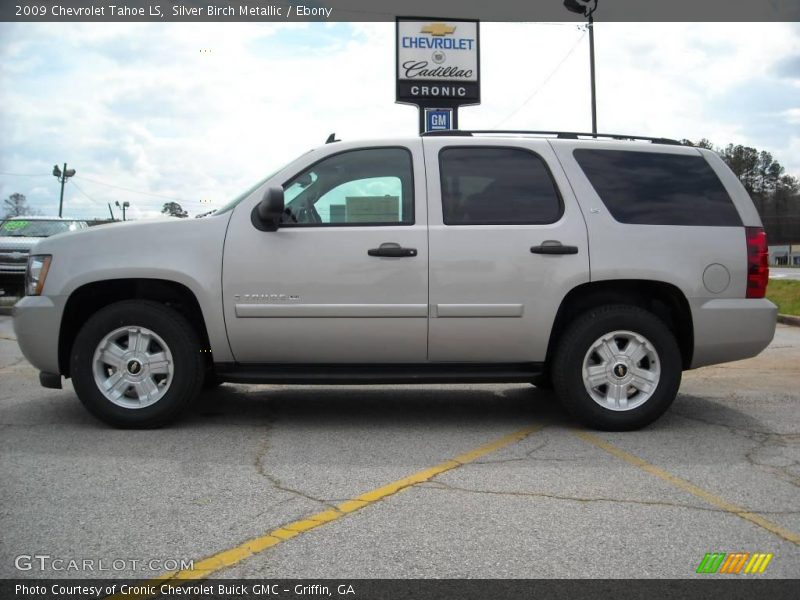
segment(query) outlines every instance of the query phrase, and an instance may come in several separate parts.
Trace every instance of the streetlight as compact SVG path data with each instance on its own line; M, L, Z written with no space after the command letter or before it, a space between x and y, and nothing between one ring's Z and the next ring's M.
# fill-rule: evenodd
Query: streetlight
M596 98L595 75L595 57L594 44L593 21L593 14L597 8L598 0L564 0L564 6L571 12L584 15L588 20L588 25L590 48L590 67L591 89L592 134L597 134Z
M64 196L64 186L67 179L75 175L76 171L75 169L67 169L67 163L64 163L63 171L55 164L52 173L58 180L61 184L61 190L58 217L62 217L63 202Z
M127 220L126 219L126 209L130 206L130 202L126 201L125 200L121 206L118 200L114 202L117 207L122 209L123 221Z

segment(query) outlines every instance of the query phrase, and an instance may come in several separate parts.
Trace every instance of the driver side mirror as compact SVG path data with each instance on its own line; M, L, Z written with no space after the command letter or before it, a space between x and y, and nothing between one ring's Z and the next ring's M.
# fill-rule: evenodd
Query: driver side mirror
M277 231L285 208L284 203L284 192L282 187L270 187L266 191L262 199L252 213L251 220L256 228L263 231Z

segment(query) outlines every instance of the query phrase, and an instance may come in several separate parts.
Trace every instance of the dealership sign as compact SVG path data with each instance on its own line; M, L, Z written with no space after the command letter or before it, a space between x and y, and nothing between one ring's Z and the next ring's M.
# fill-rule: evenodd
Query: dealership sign
M424 108L456 108L461 105L480 104L480 98L479 22L463 20L441 20L399 17L396 22L396 102L419 105L421 114Z

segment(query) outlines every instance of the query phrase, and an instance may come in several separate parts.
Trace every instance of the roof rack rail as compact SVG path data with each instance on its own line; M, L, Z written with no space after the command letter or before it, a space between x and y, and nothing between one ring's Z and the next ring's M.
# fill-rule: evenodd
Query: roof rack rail
M475 135L525 135L547 137L555 137L559 139L602 139L645 141L657 144L674 145L683 145L680 141L668 138L654 137L620 134L596 133L535 130L437 130L428 132L422 134L423 137L454 136L469 137Z

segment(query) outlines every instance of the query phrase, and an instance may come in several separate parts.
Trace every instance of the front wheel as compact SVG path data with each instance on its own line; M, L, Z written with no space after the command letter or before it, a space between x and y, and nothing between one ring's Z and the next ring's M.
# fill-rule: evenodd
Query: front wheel
M654 421L666 411L676 397L680 385L682 368L681 355L674 335L662 320L651 313L638 307L625 305L610 305L590 310L573 322L560 341L552 370L555 389L570 412L587 425L596 429L621 431L641 428Z
M198 395L204 379L204 365L197 336L193 328L180 313L160 303L149 301L123 301L108 306L95 313L80 330L73 345L70 366L74 388L80 400L93 415L111 425L124 428L148 428L162 426L175 419L186 406Z

